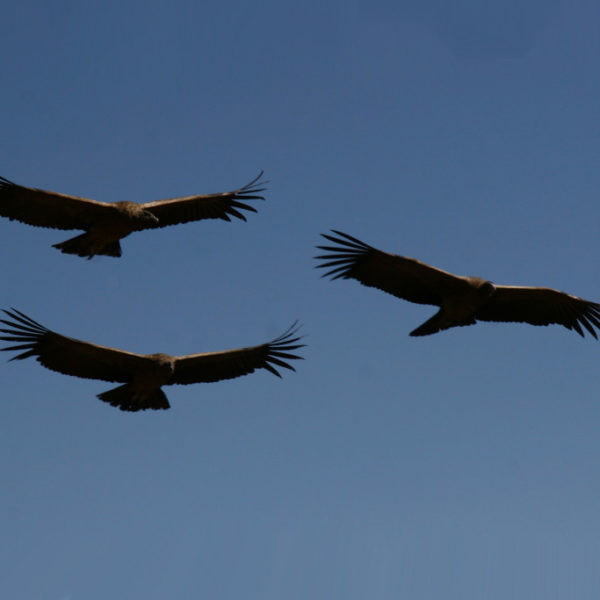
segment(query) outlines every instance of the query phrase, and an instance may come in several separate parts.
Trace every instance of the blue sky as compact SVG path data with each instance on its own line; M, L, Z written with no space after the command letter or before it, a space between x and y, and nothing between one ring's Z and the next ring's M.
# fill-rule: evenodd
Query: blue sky
M585 599L598 597L600 458L597 342L562 329L485 323L416 340L407 334L435 312L350 282L321 280L313 258L321 233L336 228L384 250L411 256L458 274L482 276L496 283L551 286L599 302L596 256L598 246L599 50L596 2L444 2L199 3L175 2L21 2L5 8L0 26L1 175L21 184L108 201L139 201L235 189L265 169L267 199L245 223L203 222L133 235L122 241L123 258L82 260L50 248L70 235L0 220L3 278L0 299L62 334L132 351L182 354L258 344L273 338L299 318L306 335L302 361L280 381L265 371L226 383L166 388L172 410L125 414L94 398L111 384L68 377L45 370L36 361L0 362L2 475L0 579L4 598L63 600L119 598L314 598Z

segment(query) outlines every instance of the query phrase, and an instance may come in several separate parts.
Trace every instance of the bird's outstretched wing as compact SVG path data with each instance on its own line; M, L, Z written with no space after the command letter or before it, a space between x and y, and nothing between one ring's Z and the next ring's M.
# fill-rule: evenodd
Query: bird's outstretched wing
M263 174L262 170L257 177L243 187L233 191L221 193L174 198L154 201L142 204L143 209L148 211L155 215L160 221L154 225L148 225L148 227L163 227L193 221L209 219L219 219L230 221L230 217L236 217L245 221L246 217L240 210L258 212L254 207L242 201L265 199L260 193L266 189L263 183L258 183Z
M269 342L258 346L215 352L175 357L175 368L170 383L177 384L189 384L203 382L212 382L240 377L251 373L258 369L265 369L277 376L281 377L276 367L284 368L295 371L294 367L286 361L304 358L291 352L306 345L297 343L301 338L297 334L299 327L296 321L289 329L280 336Z
M496 290L484 307L477 311L474 318L485 321L510 322L520 322L543 326L553 324L559 324L584 336L582 326L596 339L597 335L595 328L600 329L600 304L588 301L551 288L511 286L495 286Z
M321 235L338 246L317 246L329 253L314 257L326 261L318 265L317 268L330 268L322 277L329 276L333 279L344 278L352 278L367 286L376 288L400 298L416 303L423 304L441 305L444 297L453 292L468 288L466 279L423 263L415 259L387 253L374 248L347 234L332 229L338 237L325 234Z
M1 349L3 351L24 351L10 360L24 359L33 356L46 368L65 374L84 378L118 382L127 382L131 380L132 373L137 370L149 360L145 356L82 341L63 336L48 329L14 308L2 311L12 320L0 319L1 323L8 325L11 329L1 328L0 340L18 343Z
M86 229L99 220L110 216L116 209L110 204L85 198L32 188L22 186L0 177L0 216L19 221L33 226L66 230L75 229Z

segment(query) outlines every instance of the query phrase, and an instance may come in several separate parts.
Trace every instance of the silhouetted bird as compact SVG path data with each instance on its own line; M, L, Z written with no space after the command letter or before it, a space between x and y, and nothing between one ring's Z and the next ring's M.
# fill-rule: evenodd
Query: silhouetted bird
M329 253L315 257L326 261L316 268L331 268L325 275L333 278L352 278L367 286L377 288L395 296L416 303L440 306L440 310L432 317L409 334L412 336L425 336L451 327L473 325L478 321L523 322L535 325L559 324L584 336L582 326L596 339L597 335L594 328L600 328L600 305L550 288L496 285L481 278L458 276L413 259L380 251L347 234L332 229L337 236L321 235L338 246L317 246Z
M125 411L136 411L148 409L167 409L171 406L160 386L166 385L211 382L235 378L251 373L258 369L265 369L280 377L277 367L295 370L287 361L303 358L289 352L305 346L297 343L301 339L297 335L298 328L296 322L280 336L269 342L258 346L208 353L174 356L161 353L144 355L102 346L63 336L48 329L15 309L4 311L13 321L1 319L11 329L0 329L5 334L0 340L19 343L0 350L7 351L25 351L10 360L24 359L33 355L46 368L65 374L90 379L96 379L125 384L98 395L98 398Z
M0 216L35 226L67 230L80 229L85 233L52 246L66 253L91 258L95 255L121 256L120 240L135 231L151 229L206 219L220 219L229 221L232 216L245 221L246 217L240 210L257 212L255 208L241 201L264 199L260 194L265 188L256 184L264 172L259 175L244 187L230 192L174 198L142 203L124 201L109 203L20 186L0 176Z

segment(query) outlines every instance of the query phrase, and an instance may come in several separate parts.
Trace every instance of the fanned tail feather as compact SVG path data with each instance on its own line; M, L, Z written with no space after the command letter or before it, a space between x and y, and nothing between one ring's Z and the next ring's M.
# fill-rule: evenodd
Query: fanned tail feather
M442 311L440 310L430 318L410 333L409 335L414 337L430 335L446 329L458 326L467 326L476 324L475 318L467 319L460 321L447 321Z
M112 406L117 407L123 411L135 412L141 410L152 409L156 410L165 409L169 409L170 405L164 392L159 388L150 392L136 392L131 384L125 384L96 396L101 400L108 403Z
M62 253L71 254L90 259L95 255L104 255L116 257L121 257L121 247L118 240L108 243L100 249L94 247L91 239L88 233L85 233L60 243L52 245L53 247L59 249Z

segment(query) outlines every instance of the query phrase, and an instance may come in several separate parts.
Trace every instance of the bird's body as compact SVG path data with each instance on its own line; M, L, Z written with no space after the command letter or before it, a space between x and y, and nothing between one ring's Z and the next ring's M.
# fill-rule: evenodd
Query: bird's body
M535 325L559 324L584 336L582 325L594 338L598 337L595 328L600 329L600 305L551 288L537 287L496 285L482 278L458 276L411 258L387 253L372 247L349 235L333 230L338 237L322 234L337 246L317 246L329 253L315 257L325 261L316 267L331 269L323 275L335 278L352 278L369 287L374 287L398 297L415 303L439 306L439 311L423 324L411 332L411 336L429 335L451 327L473 325L478 321L523 322Z
M52 245L64 253L77 255L83 257L91 258L96 255L105 255L117 257L121 256L120 240L126 237L133 232L157 226L159 220L151 213L144 210L142 205L127 201L122 201L107 206L110 210L103 214L99 214L97 220L92 222L85 233L60 243Z
M246 220L241 210L256 212L255 208L240 200L265 199L259 194L265 189L256 185L263 172L246 186L230 192L175 198L142 203L123 201L109 203L21 186L0 177L0 215L34 226L67 230L78 229L86 232L53 246L65 253L91 258L96 255L121 256L120 240L132 232L163 227L197 220L218 219L229 221L231 216Z
M420 336L432 334L438 331L458 326L466 326L475 324L478 312L486 305L495 288L491 283L477 277L463 277L463 284L460 290L450 292L445 295L440 303L440 310L433 317L411 332L411 336Z
M162 389L162 385L168 385L171 381L175 372L175 357L162 353L156 353L149 355L145 355L137 368L132 371L129 382L123 385L98 395L98 398L125 411L134 411L146 409L166 409L170 407L166 396Z
M211 382L240 377L259 369L265 369L278 376L277 367L295 370L286 360L293 360L302 358L289 352L304 345L295 343L301 338L293 336L298 332L295 324L275 340L258 346L216 352L178 356L172 356L164 353L138 354L95 344L60 335L46 328L17 310L5 311L12 320L0 319L9 329L0 329L5 335L0 340L15 342L19 344L0 349L6 351L24 351L10 360L21 359L33 356L46 368L65 374L85 378L122 383L123 385L98 395L101 400L126 411L169 408L168 400L161 388L165 385Z

